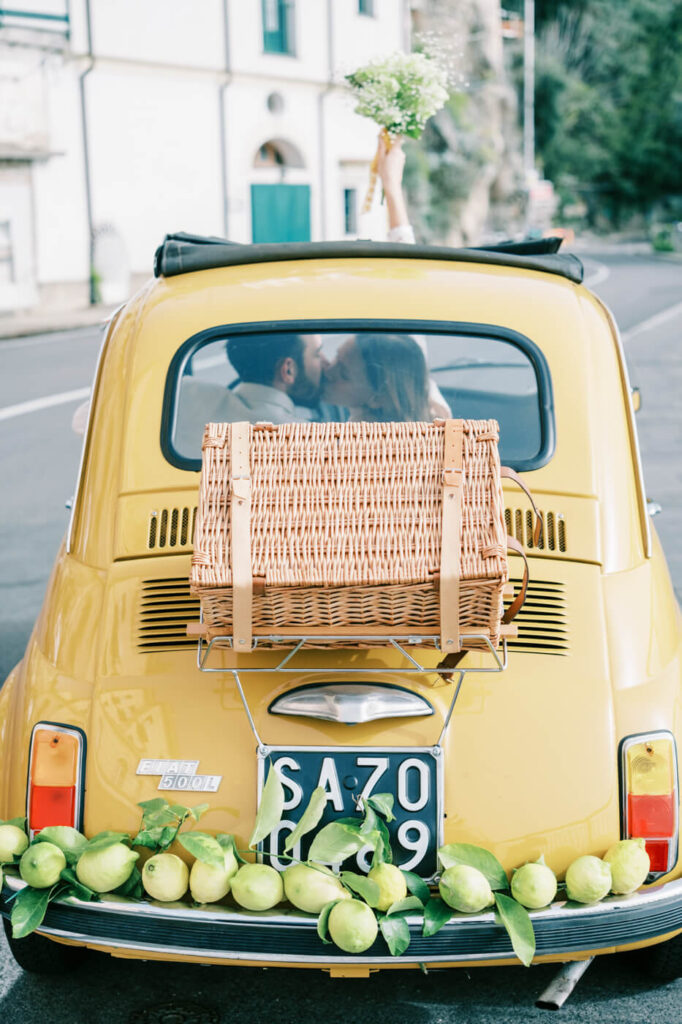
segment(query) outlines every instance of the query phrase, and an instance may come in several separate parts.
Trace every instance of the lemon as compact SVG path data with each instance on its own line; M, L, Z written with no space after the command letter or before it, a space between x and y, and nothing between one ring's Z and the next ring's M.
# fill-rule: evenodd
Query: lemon
M31 887L39 889L48 888L55 884L59 879L61 871L66 867L66 859L63 852L54 844L47 842L42 842L34 844L26 849L21 858L19 865L19 871L22 878Z
M273 907L282 900L284 892L283 884L281 875L272 867L264 864L250 863L241 866L231 882L232 895L237 903L246 909L256 911L263 911Z
M599 901L610 892L612 881L610 865L596 856L585 855L576 859L567 869L565 878L567 895L570 900L587 904Z
M297 908L309 913L318 914L326 904L337 899L350 898L350 895L335 874L324 866L312 867L303 863L292 865L285 870L283 874L284 891L287 899Z
M341 901L333 907L328 917L328 927L329 933L334 943L345 952L353 954L361 953L368 949L374 942L378 933L378 924L373 910L365 903L355 899Z
M135 863L139 855L123 843L115 843L102 849L86 850L79 859L76 868L76 875L81 883L96 892L100 893L111 892L127 881L132 873Z
M407 888L405 879L400 869L391 864L382 863L369 870L368 878L378 884L380 896L375 908L380 911L387 911L392 904L405 898L407 894Z
M646 851L645 840L640 838L619 841L610 847L603 859L610 865L612 877L611 891L615 894L629 894L639 888L645 881L650 869L650 859Z
M440 895L446 904L458 911L468 913L477 913L494 903L494 898L489 884L482 872L475 868L467 865L458 864L447 869L443 872L439 884Z
M171 902L180 900L187 890L189 879L189 869L183 860L174 854L162 853L150 858L145 864L142 871L142 882L145 890L152 898L164 902Z
M189 885L193 900L198 903L206 903L215 902L223 898L230 891L231 880L238 870L238 863L231 848L224 854L224 864L222 868L196 860L192 866L189 877Z
M5 863L11 863L15 855L21 855L27 848L29 844L28 838L23 830L16 826L11 824L0 825L0 864Z
M87 845L87 838L76 829L69 826L48 826L40 831L36 837L36 841L40 842L47 841L57 846L70 860L77 860L84 851Z
M516 900L528 909L540 909L550 904L556 895L557 887L557 880L551 869L542 863L527 863L521 867L513 874L511 882L511 893Z

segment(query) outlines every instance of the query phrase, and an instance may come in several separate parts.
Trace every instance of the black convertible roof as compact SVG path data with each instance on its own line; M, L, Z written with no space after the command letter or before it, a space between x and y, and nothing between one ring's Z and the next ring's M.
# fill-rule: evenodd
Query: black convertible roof
M503 243L487 247L473 248L453 248L430 245L382 242L365 240L351 241L242 244L215 237L205 237L178 233L167 236L156 251L154 265L154 276L169 277L202 270L249 264L297 260L363 257L382 258L437 259L530 269L558 275L577 283L583 281L583 265L575 255L557 253L563 239L555 237Z

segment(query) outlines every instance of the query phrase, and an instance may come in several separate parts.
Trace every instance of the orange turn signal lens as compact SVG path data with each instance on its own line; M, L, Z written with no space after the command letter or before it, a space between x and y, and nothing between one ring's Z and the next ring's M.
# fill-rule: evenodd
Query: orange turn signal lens
M77 736L47 728L36 730L33 741L31 782L35 785L44 786L75 786L77 778L80 746Z
M674 750L672 737L652 737L642 741L629 743L626 750L627 784L628 793L637 796L655 796L672 794L676 787Z

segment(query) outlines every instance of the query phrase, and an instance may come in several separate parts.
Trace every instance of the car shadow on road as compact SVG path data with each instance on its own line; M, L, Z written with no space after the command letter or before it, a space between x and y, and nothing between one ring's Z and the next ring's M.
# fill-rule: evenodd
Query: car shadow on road
M205 967L182 964L121 960L93 952L78 971L57 977L28 975L16 968L3 941L0 948L0 1019L8 1024L44 1024L161 1024L238 1024L268 1019L281 1024L388 1024L438 1024L453 1021L476 1024L524 1022L546 1018L546 1012L534 1009L534 1002L558 968L544 964L527 971L521 968L488 968L445 971L383 971L365 979L332 979L322 972L284 969ZM642 1005L650 1007L653 984L635 970L632 956L599 958L588 971L561 1014L563 1022L642 1020ZM659 988L657 1020L679 1019L680 982Z

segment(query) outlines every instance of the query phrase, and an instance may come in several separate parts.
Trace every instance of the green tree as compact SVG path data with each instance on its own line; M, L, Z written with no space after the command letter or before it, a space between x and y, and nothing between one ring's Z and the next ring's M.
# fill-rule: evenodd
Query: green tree
M656 203L682 191L682 1L660 0L546 0L537 4L536 145L546 173L566 194L573 190L585 197L592 220L599 209L616 226L631 212L649 212ZM520 53L516 64L520 76Z

